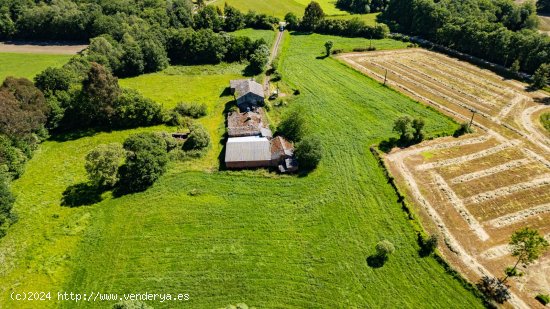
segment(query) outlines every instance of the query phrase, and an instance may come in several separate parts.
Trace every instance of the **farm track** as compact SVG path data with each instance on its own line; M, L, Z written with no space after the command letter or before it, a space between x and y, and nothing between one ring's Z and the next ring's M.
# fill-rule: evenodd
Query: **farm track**
M388 72L387 84L441 110L460 121L469 120L470 110L477 110L474 125L481 130L481 137L495 142L474 144L470 146L449 143L447 139L431 141L406 149L393 151L386 158L398 179L421 207L425 216L435 223L439 232L443 234L450 255L461 261L455 266L476 274L495 274L502 271L494 268L510 258L499 241L506 239L509 228L523 222L535 222L544 218L550 219L550 146L550 139L533 124L533 115L549 107L535 102L546 100L546 94L539 92L525 93L525 85L515 81L504 80L491 72L443 55L423 50L413 50L404 51L340 55L341 60L380 81L384 81L384 73ZM518 284L514 289L513 306L520 308L529 308L533 297ZM550 226L541 225L543 234L550 232ZM471 138L462 137L458 140L470 141ZM431 154L423 158L422 153ZM436 145L446 145L441 148Z

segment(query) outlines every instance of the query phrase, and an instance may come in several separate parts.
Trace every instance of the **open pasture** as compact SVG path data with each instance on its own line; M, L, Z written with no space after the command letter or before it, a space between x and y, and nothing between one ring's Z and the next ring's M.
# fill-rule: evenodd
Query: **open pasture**
M541 223L550 221L550 139L534 124L541 111L549 111L550 107L541 103L547 100L546 94L541 92L527 92L525 84L505 79L491 72L441 54L419 49L342 55L342 60L374 78L387 83L391 87L436 108L462 122L470 121L475 110L473 126L477 132L457 139L445 138L426 142L408 149L394 150L386 158L393 173L422 211L424 218L435 223L445 238L449 259L460 260L461 267L473 271L475 277L487 272L500 277L505 266L514 262L507 251L488 259L486 253L506 245L513 230L523 226L536 226L545 235L550 233L550 225ZM512 300L516 306L533 305L533 296L550 287L547 282L540 282L539 277L541 270L550 265L550 253L541 259L541 263L529 269L521 284L514 285L518 296Z
M171 164L169 171L148 191L118 198L107 197L93 205L71 209L60 206L59 201L66 186L84 181L83 158L89 147L102 142L120 141L129 131L106 133L63 141L48 141L29 163L27 172L13 184L18 197L16 208L21 225L0 242L0 252L7 252L10 245L19 251L1 256L0 304L9 308L19 305L9 300L9 292L46 286L53 291L103 291L113 293L149 292L154 293L190 293L191 301L183 303L147 303L155 308L218 308L241 302L260 308L291 308L440 307L481 308L481 301L454 279L433 257L420 258L413 225L401 208L396 196L369 150L370 146L391 136L391 120L405 113L426 118L428 135L453 132L457 125L446 117L380 85L331 58L317 59L323 52L326 40L334 40L335 48L352 49L368 40L315 35L292 35L285 40L280 67L286 83L302 92L289 104L304 107L312 133L322 136L325 156L317 170L304 177L282 176L262 171L217 171L197 161ZM172 88L148 90L168 81L154 78L141 82L130 80L121 82L127 87L133 87L160 101L165 96L165 103L196 99L191 93L202 93L213 100L207 118L200 121L212 121L214 127L223 127L218 90L228 85L226 80L215 80L213 73L210 78L217 92L207 96L204 83L194 83L192 78L172 82ZM374 253L374 246L380 239L388 239L396 245L396 252L382 268L369 267L366 258ZM209 67L193 68L169 68L177 78L202 76L198 72L209 72ZM111 302L80 303L79 308L112 307ZM76 304L69 302L38 304L44 307L72 308ZM386 40L375 43L388 48L399 48L404 43ZM189 97L168 98L178 92L189 92ZM212 147L208 156L216 157L223 151ZM47 202L41 203L43 191L47 192ZM68 161L69 167L56 171ZM148 130L167 130L162 127Z
M0 83L8 76L23 77L33 80L34 76L41 72L48 67L59 67L65 64L72 56L70 55L33 54L27 53L6 53L0 52Z

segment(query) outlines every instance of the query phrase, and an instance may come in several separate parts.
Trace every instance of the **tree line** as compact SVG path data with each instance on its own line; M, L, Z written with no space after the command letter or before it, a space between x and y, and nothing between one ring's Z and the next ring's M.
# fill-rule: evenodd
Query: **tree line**
M317 33L350 37L361 37L375 39L381 39L385 37L389 34L389 29L387 25L380 23L374 26L366 25L366 23L358 18L354 18L347 20L327 18L319 3L313 1L308 4L305 10L303 17L300 18L291 12L286 14L284 18L287 24L287 29L305 32L313 32Z
M445 46L504 66L516 71L534 73L541 65L550 62L550 39L547 35L541 34L536 30L538 23L536 12L536 7L533 2L526 2L522 4L516 4L511 0L497 0L493 1L477 0L392 0L381 17L390 27L394 31L419 36Z
M336 7L340 9L354 13L361 14L379 12L384 11L387 7L390 1L391 0L336 0Z
M119 41L125 33L132 33L136 28L143 30L192 28L197 29L209 28L216 32L222 31L234 31L246 27L266 29L271 29L273 24L278 22L277 18L251 11L245 14L232 7L226 5L223 10L217 7L203 6L194 14L194 5L191 0L101 0L97 1L87 0L65 0L45 1L23 0L0 0L0 40L11 39L26 39L46 41L52 40L83 41L104 34L109 34Z

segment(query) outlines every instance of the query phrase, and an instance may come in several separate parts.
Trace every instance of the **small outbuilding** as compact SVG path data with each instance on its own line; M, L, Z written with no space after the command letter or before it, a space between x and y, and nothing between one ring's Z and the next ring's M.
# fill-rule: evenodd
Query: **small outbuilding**
M257 107L263 105L265 97L264 92L262 85L253 80L249 79L244 79L240 80L231 80L230 83L231 94L234 95L237 105L241 111L248 111L252 110Z

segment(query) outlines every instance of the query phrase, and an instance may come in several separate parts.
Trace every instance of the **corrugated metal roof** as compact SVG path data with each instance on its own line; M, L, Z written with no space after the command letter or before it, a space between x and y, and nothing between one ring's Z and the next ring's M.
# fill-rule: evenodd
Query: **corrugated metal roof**
M255 136L245 137L229 138L226 145L225 162L235 162L258 161L269 161L271 158L270 142L267 138Z

